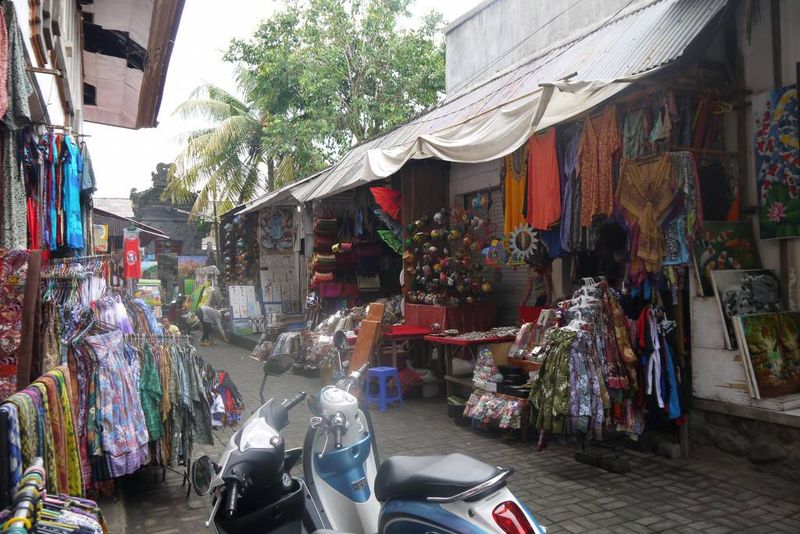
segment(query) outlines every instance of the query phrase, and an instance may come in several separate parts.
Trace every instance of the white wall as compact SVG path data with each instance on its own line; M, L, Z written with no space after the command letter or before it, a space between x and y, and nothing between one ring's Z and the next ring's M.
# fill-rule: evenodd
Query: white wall
M749 44L745 34L744 11L744 2L740 3L737 15L737 33L744 61L746 87L755 94L773 89L772 35L770 2L762 0L754 3L758 16L754 16ZM782 81L784 86L796 83L796 62L800 61L800 35L797 30L800 20L800 2L793 0L782 0L780 4L782 57ZM743 173L746 186L743 206L756 206L757 202L754 154L752 146L754 131L752 109L748 104L747 125L747 134L748 144L744 149L747 163ZM760 254L765 267L779 270L779 241L765 241L757 239ZM800 263L800 244L797 239L790 239L789 244L789 256L790 268L796 268ZM755 226L758 233L758 222L756 216ZM794 296L797 298L797 288Z
M446 91L448 95L462 88L490 78L496 73L566 38L615 14L629 4L630 0L585 0L577 3L572 0L496 0L484 3L451 24L446 33Z

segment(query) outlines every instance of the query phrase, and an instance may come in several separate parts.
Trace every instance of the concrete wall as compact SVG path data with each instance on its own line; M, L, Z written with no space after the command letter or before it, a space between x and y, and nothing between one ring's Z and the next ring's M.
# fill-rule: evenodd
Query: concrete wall
M573 0L488 0L452 23L446 32L446 91L449 96L465 87L490 78L496 73L566 38L615 14L628 4L630 0L585 0L577 3Z
M744 61L746 87L755 94L773 89L772 34L770 11L770 2L762 0L755 3L756 15L753 20L749 44L745 34L744 13L744 2L740 3L737 15L737 32ZM796 64L800 59L800 35L797 31L797 25L800 20L800 3L793 0L781 0L780 5L782 57L782 86L796 83ZM743 174L746 186L743 206L757 206L757 200L754 155L752 144L745 147L747 163ZM779 270L779 242L758 240L759 251L765 267ZM790 271L800 265L800 244L797 239L790 239L788 244ZM754 126L752 116L752 109L748 104L748 130L747 139L751 143L754 136ZM795 302L800 301L796 287L793 295ZM756 233L758 226L756 219Z
M202 241L205 235L197 231L196 223L188 221L189 216L168 205L158 204L135 205L134 208L135 220L159 229L168 235L174 240L182 242L181 255L204 255L208 252L202 248ZM154 246L150 246L147 252L152 252Z

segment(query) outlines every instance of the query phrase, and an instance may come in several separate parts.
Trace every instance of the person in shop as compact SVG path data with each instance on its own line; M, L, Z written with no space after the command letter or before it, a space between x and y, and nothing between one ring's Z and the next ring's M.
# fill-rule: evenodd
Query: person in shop
M548 262L547 264L540 264L528 263L527 276L527 281L520 306L527 306L533 295L534 298L534 306L539 307L547 306L552 300L552 280L551 276L552 268L552 264Z
M162 323L163 329L165 333L173 335L178 335L181 333L179 328L175 325L171 323L168 317L162 317Z

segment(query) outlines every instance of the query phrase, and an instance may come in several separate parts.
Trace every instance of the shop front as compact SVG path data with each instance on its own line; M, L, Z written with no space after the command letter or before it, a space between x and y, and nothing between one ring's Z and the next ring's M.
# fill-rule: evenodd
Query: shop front
M792 435L799 402L792 348L796 345L790 270L778 265L777 248L764 239L790 237L797 153L796 87L777 83L754 91L754 52L742 29L750 26L761 41L764 30L741 5L725 2L659 1L625 12L475 88L447 98L442 105L388 134L355 147L343 160L297 187L292 195L308 214L308 341L299 333L292 338L315 363L334 360L331 337L339 329L355 337L367 303L399 293L403 299L402 315L386 313L384 335L373 361L398 368L403 389L411 395L425 384L441 384L458 422L538 436L541 447L550 439L632 444L673 457L689 453L691 425L695 446L715 444L727 452L760 457L762 434ZM364 292L358 246L372 242L367 230L393 232L403 247L399 250L402 290L381 274L378 293ZM662 27L678 28L653 57L631 56ZM757 421L746 440L730 438L737 417ZM789 457L792 449L783 439L772 461ZM380 259L394 248L384 241ZM769 433L757 425L773 424Z

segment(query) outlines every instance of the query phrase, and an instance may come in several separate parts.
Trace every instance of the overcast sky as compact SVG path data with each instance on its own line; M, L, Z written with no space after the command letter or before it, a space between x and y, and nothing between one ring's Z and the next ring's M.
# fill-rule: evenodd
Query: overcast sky
M210 82L235 92L232 65L222 62L221 55L231 38L250 36L261 19L268 18L280 3L273 1L251 0L228 0L223 3L210 2L206 0L188 0L185 6L170 64L159 116L159 126L154 129L130 130L86 123L83 131L91 136L87 140L98 182L97 197L128 197L132 187L141 190L151 187L151 174L158 162L171 162L179 150L175 137L184 131L179 119L172 117L173 110L199 85ZM480 0L417 0L412 12L418 17L434 8L443 13L446 21L451 21L478 4Z

